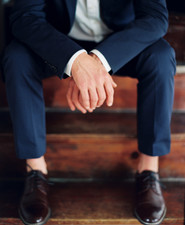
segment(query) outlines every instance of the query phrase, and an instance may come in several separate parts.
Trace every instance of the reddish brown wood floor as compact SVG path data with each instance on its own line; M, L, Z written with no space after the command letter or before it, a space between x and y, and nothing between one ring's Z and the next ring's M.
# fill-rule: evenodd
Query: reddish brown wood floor
M80 114L56 113L49 113L47 117L47 125L48 129L47 142L47 152L46 157L49 170L52 176L73 177L99 178L106 177L132 177L136 169L139 157L137 144L136 131L136 117L134 113L106 113L82 115ZM185 114L181 113L173 114L172 127L172 137L171 154L160 158L160 172L162 177L185 177L185 172L184 168L185 162L185 147L184 143L185 137ZM11 133L10 122L7 113L1 113L0 118L1 125L0 132L0 177L8 178L13 177L21 177L24 170L24 161L16 159L12 134Z
M51 187L50 196L50 202L52 210L52 216L48 224L54 225L55 224L92 224L109 224L113 225L120 224L133 224L131 225L139 224L133 215L134 199L133 195L134 191L134 183L121 181L117 182L108 182L104 180L100 182L88 183L55 183L55 185ZM11 224L17 225L21 224L18 218L17 207L18 205L23 183L18 181L16 182L4 182L0 188L0 225ZM166 188L163 192L168 208L166 218L162 224L166 224L183 225L184 221L184 183L170 183L165 183Z

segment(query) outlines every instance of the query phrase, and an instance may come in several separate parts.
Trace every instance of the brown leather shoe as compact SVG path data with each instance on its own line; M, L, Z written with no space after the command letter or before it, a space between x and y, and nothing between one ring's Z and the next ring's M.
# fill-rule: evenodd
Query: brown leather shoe
M135 211L134 213L136 217L142 224L149 225L156 225L160 224L163 220L166 214L166 208L159 181L159 174L148 170L144 171L140 174L136 173L136 204Z
M40 171L36 170L32 170L32 171L28 173L26 178L25 187L22 198L20 203L19 212L20 217L24 224L29 225L42 225L46 223L46 222L49 218L51 214L51 211L48 205L48 201L47 196L49 189L49 185L47 180L47 176L45 175Z

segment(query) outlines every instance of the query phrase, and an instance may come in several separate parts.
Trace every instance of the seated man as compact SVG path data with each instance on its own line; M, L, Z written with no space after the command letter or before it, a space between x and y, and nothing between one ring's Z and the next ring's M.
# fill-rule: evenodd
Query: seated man
M7 48L3 60L3 67L10 110L13 126L17 156L21 159L25 159L27 164L27 175L24 192L21 201L19 211L20 217L25 224L44 224L50 216L51 211L49 207L47 197L48 193L47 168L44 158L46 147L45 112L42 85L42 78L57 75L60 79L70 77L70 83L67 94L68 102L71 110L79 109L82 113L91 112L105 102L108 106L112 106L114 98L114 89L116 85L110 74L117 74L138 79L138 106L137 110L138 124L138 148L141 154L136 177L136 198L135 215L142 224L160 224L166 215L166 207L159 184L158 165L158 157L170 152L170 124L174 91L174 77L176 65L174 51L163 38L168 28L168 15L165 0L76 0L15 0L14 8L10 17L10 22L14 39Z

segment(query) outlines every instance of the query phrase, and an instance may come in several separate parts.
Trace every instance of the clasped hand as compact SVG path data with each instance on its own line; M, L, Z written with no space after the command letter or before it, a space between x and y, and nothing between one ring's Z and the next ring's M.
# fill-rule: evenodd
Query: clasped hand
M97 56L93 54L90 55L85 53L82 53L77 57L73 63L71 72L72 76L70 80L68 89L67 94L67 100L70 108L73 112L76 108L85 114L87 111L91 112L98 107L99 107L106 101L107 106L112 106L114 98L114 88L117 86L110 75L105 69L101 62Z

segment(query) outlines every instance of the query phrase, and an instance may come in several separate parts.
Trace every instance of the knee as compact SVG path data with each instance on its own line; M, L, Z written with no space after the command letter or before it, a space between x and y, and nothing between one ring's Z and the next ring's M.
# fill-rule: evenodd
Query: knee
M150 52L151 58L152 59L151 63L153 66L154 71L156 72L155 75L160 77L161 78L159 79L164 78L164 80L168 79L175 75L176 71L176 64L175 53L174 49L170 46L168 42L162 39L158 41L158 42L151 46Z
M24 75L30 67L32 59L31 58L31 54L30 54L28 49L21 44L15 41L11 42L5 51L2 62L4 76L5 78L5 82L8 82L9 80L13 80L15 79L17 81L24 76Z

